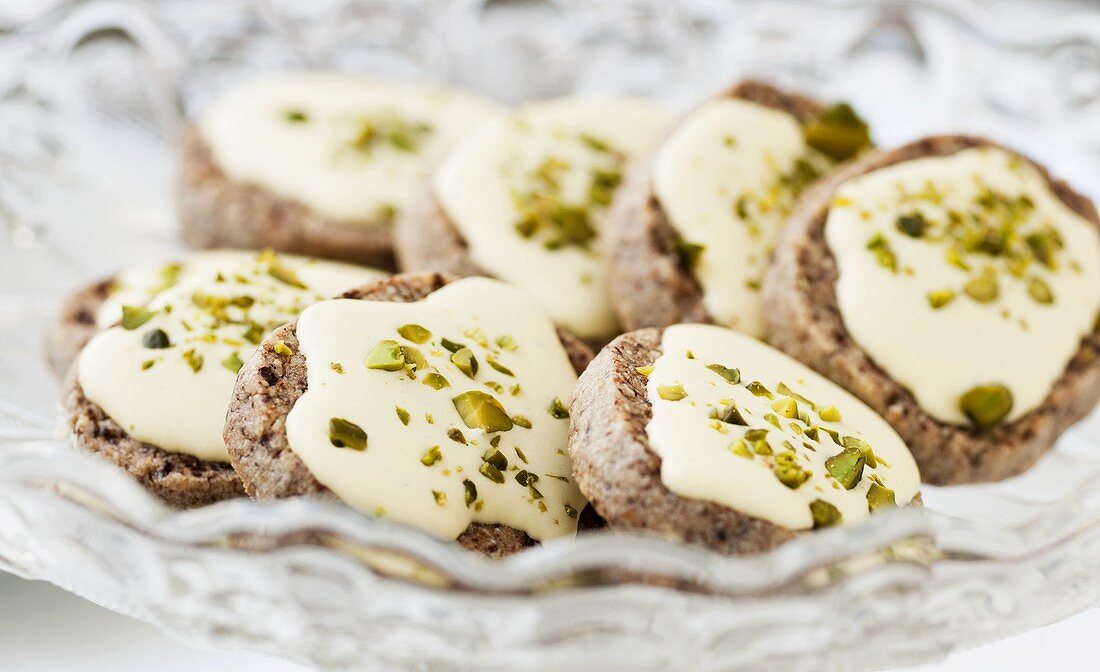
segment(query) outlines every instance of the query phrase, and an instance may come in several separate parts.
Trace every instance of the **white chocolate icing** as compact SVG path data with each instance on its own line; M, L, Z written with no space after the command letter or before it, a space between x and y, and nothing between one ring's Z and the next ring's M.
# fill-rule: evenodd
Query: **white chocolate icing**
M599 253L598 233L606 217L607 204L592 200L592 187L599 174L614 180L622 176L626 161L648 148L671 121L667 112L652 103L630 99L563 99L532 104L511 115L500 115L457 144L438 169L433 182L435 197L468 245L473 260L488 273L529 291L548 309L554 320L583 338L602 338L615 334L616 324L606 291L604 269ZM532 196L550 209L556 204L581 209L596 235L585 246L567 245L550 251L543 245L551 234L546 229L526 238L517 231L517 223L534 210ZM598 196L608 201L618 185L610 184Z
M114 307L101 312L110 323L118 322L122 307L131 299L146 298L147 309L155 312L149 320L131 331L120 325L103 330L92 339L78 357L78 380L87 398L100 407L132 437L171 452L185 453L210 461L229 461L222 433L236 375L236 360L247 361L264 334L295 317L305 306L383 276L379 271L354 266L268 253L217 251L197 253L183 260L172 285L150 295L150 289L165 281L161 266L147 265L121 273L124 289L110 298ZM145 347L143 338L158 328L167 335L172 347L157 349ZM270 266L291 270L304 289L279 280L267 273ZM237 305L219 306L220 298L233 299Z
M825 237L838 265L837 300L843 320L854 341L889 375L912 392L920 406L932 416L947 423L966 423L959 398L974 385L1001 384L1010 390L1014 401L1008 422L1039 406L1078 348L1082 337L1091 332L1100 304L1100 240L1095 226L1069 209L1051 191L1042 176L1029 162L1001 149L978 148L943 157L922 158L883 168L846 182L837 191L826 222ZM1024 197L1032 202L1013 233L1019 250L1027 250L1026 237L1048 226L1055 228L1065 247L1051 252L1056 270L1032 259L1018 277L1009 271L1008 260L976 252L961 256L969 271L950 264L946 257L950 242L940 234L954 210L969 222L974 215L987 222L1001 222L998 214L975 203L989 192L1013 199ZM988 265L994 267L999 285L998 298L987 303L974 300L962 288ZM909 237L896 226L898 217L916 212L932 223L937 239ZM883 265L867 245L879 233L896 259L896 273ZM1039 303L1028 292L1035 277L1048 285L1054 303ZM929 293L951 289L957 296L943 307L932 309Z
M262 76L231 91L208 108L201 121L201 131L218 166L235 180L256 184L282 196L302 203L317 213L345 223L377 224L388 221L413 196L435 165L458 137L497 109L495 105L470 94L437 87L401 84L368 78L320 72L289 72Z
M692 270L702 289L704 307L716 322L761 339L764 334L763 311L759 294L759 283L765 270L774 244L797 195L789 176L798 175L798 167L817 173L829 168L829 161L806 145L799 122L787 113L744 100L725 98L708 102L688 115L675 129L659 150L653 169L653 190L669 222L684 241L704 246Z
M471 278L453 282L414 304L339 299L319 303L303 311L295 330L308 367L308 387L286 418L289 445L317 479L350 506L362 512L413 525L445 539L456 539L472 522L504 524L523 531L538 541L574 534L585 501L573 481L566 451L569 418L555 418L548 409L556 398L567 409L577 377L549 317L528 294L493 279ZM451 399L472 389L494 396L511 417L525 416L531 424L493 433L466 425ZM393 371L367 368L366 361L380 341L391 339L419 351L429 363L428 369ZM334 446L329 428L332 418L350 421L367 433L366 450ZM441 342L443 338L470 347L479 364L474 379L460 371ZM484 453L497 449L507 462L501 484L482 473ZM397 330L410 323L431 331L427 341L420 343L401 336ZM423 381L431 374L441 374L450 385L437 390ZM533 490L516 480L522 469L539 477ZM467 505L465 480L476 486L477 499ZM433 445L439 448L438 459L422 461ZM448 431L458 429L467 444L449 438ZM498 344L501 337L512 337L513 349ZM496 369L489 361L490 356L513 376Z
M874 477L894 493L897 506L907 505L918 492L920 479L916 464L904 443L892 428L861 401L802 364L755 339L721 327L706 325L675 325L664 330L661 353L648 376L647 391L653 414L646 428L650 448L661 457L661 479L670 490L684 497L713 502L795 531L814 527L809 504L818 498L835 506L842 516L841 524L859 523L870 515L867 495ZM813 425L867 441L877 459L877 467L865 466L860 480L848 491L829 475L825 461L843 449L821 428L816 440L799 431ZM789 443L801 467L813 474L794 490L780 481L773 470L777 455L789 451L784 442ZM766 440L775 455L741 455L730 450L752 429L768 429ZM771 404L789 397L779 391L780 382L817 406L795 399L797 407L811 423L779 414ZM730 424L711 418L711 412L733 401L747 425ZM716 364L740 371L740 383L733 384L707 366ZM679 385L687 395L677 401L662 397L662 388ZM763 384L774 398L753 395L748 386L755 381ZM840 414L840 421L825 421L818 415L831 406ZM774 416L778 428L764 416Z

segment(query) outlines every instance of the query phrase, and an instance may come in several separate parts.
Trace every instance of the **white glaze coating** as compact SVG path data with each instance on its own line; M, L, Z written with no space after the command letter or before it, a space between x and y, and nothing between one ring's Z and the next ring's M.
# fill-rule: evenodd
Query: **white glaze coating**
M653 190L670 223L684 241L705 246L692 270L702 289L704 307L716 322L761 339L764 334L763 312L758 287L777 237L794 202L795 190L783 177L795 174L797 165L810 166L817 172L828 168L829 162L806 145L798 120L787 113L744 100L725 98L708 102L689 114L662 145L653 167Z
M256 184L279 195L302 203L317 213L345 223L377 224L388 220L411 198L454 141L497 108L493 104L470 94L436 87L401 84L368 78L317 72L288 72L263 76L239 86L214 103L201 119L201 131L218 166L235 180ZM306 119L290 122L287 113L304 112ZM431 128L422 134L415 128L423 123ZM363 135L368 126L374 129L374 135Z
M78 361L78 380L87 398L100 407L132 437L168 451L190 454L211 461L229 461L221 435L236 375L233 365L222 363L235 354L241 361L247 360L264 334L295 317L303 307L384 275L367 268L284 255L278 256L251 252L219 251L198 253L183 260L176 283L153 296L147 307L157 313L133 331L117 325L97 334L82 351ZM131 287L150 287L162 281L161 266L148 265L122 274ZM225 307L225 320L196 304L214 305L203 296L234 298L240 303L254 302L246 309L232 305ZM306 289L293 286L267 275L271 258L278 267L293 270ZM156 328L168 335L172 347L161 349L144 348L143 338ZM260 325L247 339L248 320ZM121 304L116 304L111 322L118 321ZM118 299L137 298L141 293L124 293ZM202 363L196 372L191 366L200 357ZM189 362L183 354L192 351Z
M802 364L751 337L721 327L706 325L675 325L664 330L661 353L648 377L647 394L654 415L646 428L650 448L661 457L661 479L668 488L681 496L714 502L794 531L814 527L809 503L820 498L840 510L843 524L857 523L870 516L867 495L873 474L895 493L897 506L907 505L919 491L919 473L910 452L892 428L861 401ZM821 408L834 407L841 415L840 421L823 421L808 403L796 401L799 410L807 412L812 424L867 441L879 460L876 468L865 467L862 479L850 491L840 487L827 473L825 461L843 449L822 429L814 441L790 427L808 428L805 422L780 416L770 404L787 396L777 391L781 382ZM781 483L773 471L775 456L755 455L749 458L730 451L749 429L768 429L767 441L776 454L785 452L784 439L792 445L803 468L813 475L795 490ZM721 423L710 417L711 412L733 401L747 425ZM707 367L713 363L740 370L741 382L735 385ZM688 395L678 401L661 398L661 387L680 385ZM763 384L775 399L754 395L747 386L755 380ZM781 426L777 428L764 417L772 413Z
M631 99L562 99L530 105L511 115L502 115L484 124L454 148L434 176L434 193L443 209L468 244L473 261L490 274L530 291L550 312L555 321L583 338L605 338L615 333L616 325L605 287L605 275L596 237L586 247L571 245L547 251L543 232L526 239L515 228L523 216L522 197L533 195L546 201L584 209L597 235L606 217L606 204L592 203L590 190L597 172L621 176L627 160L648 148L671 121L667 112L653 103ZM555 163L559 169L544 170Z
M471 278L451 283L416 303L337 300L322 302L304 311L297 324L297 336L308 367L308 388L286 418L288 443L317 479L353 508L415 526L446 539L455 539L473 522L500 523L523 531L538 541L573 534L585 502L573 481L566 449L569 420L552 416L548 409L556 398L567 408L577 378L550 318L527 293L491 279ZM493 433L465 425L451 399L472 389L493 395L513 418L524 415L532 425ZM430 369L411 372L370 369L364 364L378 343L389 338L417 350L427 359ZM361 451L333 446L328 429L332 417L350 421L367 433L367 448ZM472 379L450 361L451 353L441 345L442 337L469 347L480 364ZM500 484L478 471L495 435L501 438L496 447L508 462ZM409 323L429 329L430 339L422 344L400 336L397 329ZM537 475L538 499L516 479L521 469ZM443 375L449 385L437 390L423 382L432 373ZM464 483L467 479L475 485L478 499L466 505ZM421 461L432 446L439 446L439 459L427 465ZM504 335L512 338L516 347L510 350L496 343ZM447 436L452 429L460 430L466 445ZM514 375L507 374L490 365L489 355ZM407 425L396 409L407 412Z
M976 385L1001 384L1010 389L1014 402L1008 422L1039 406L1094 323L1100 303L1100 243L1095 226L1063 205L1031 163L1001 149L968 149L950 156L923 158L880 169L847 182L838 189L826 223L826 240L838 264L837 300L845 326L857 344L893 378L912 392L920 406L935 418L948 423L967 422L957 403L965 392ZM946 261L947 241L908 237L895 226L898 216L920 211L929 222L946 222L950 210L990 218L974 205L986 188L1014 199L1025 195L1035 205L1016 231L1021 240L1045 224L1056 228L1065 248L1054 253L1057 271L1033 261L1019 278L1006 271L1005 261L983 254L966 255L969 272ZM995 301L983 303L970 298L961 288L988 264L998 270L999 295ZM898 272L890 272L867 248L869 238L879 232L897 259ZM1039 303L1028 294L1032 277L1046 282L1055 297L1052 304ZM958 297L939 309L931 308L928 292L953 289Z

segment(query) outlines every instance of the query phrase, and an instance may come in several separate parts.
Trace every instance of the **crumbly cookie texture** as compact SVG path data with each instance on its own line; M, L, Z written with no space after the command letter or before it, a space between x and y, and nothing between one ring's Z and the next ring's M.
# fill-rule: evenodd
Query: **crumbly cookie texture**
M922 409L911 392L891 377L855 343L844 322L837 300L838 266L825 237L826 218L837 191L846 181L881 168L925 157L948 156L974 148L999 147L988 140L964 136L942 136L923 139L900 148L871 154L827 179L804 197L785 231L762 291L768 310L768 341L855 393L891 423L913 451L926 483L943 484L999 480L1025 471L1051 447L1060 434L1091 411L1100 398L1100 332L1094 331L1084 338L1059 379L1051 387L1040 405L1017 419L987 428L947 423L935 419ZM1089 200L1036 165L1055 197L1086 220L1100 226L1096 210Z

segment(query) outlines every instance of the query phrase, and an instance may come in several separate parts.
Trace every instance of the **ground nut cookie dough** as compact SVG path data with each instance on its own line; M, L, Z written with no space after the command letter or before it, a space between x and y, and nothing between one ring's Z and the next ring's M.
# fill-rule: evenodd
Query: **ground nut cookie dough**
M226 427L226 443L249 492L260 499L308 494L333 497L366 514L405 523L490 555L504 555L536 542L575 534L585 501L575 483L566 449L570 403L578 369L591 357L575 339L559 333L541 306L523 291L484 277L447 282L437 275L403 275L361 288L341 299L323 302L306 309L296 323L276 331L242 372Z
M599 343L618 330L606 293L600 237L606 215L620 184L628 161L656 141L670 120L667 112L653 103L628 99L562 99L532 104L482 125L453 149L432 178L429 194L399 221L397 235L398 257L404 269L442 269L462 275L481 274L497 277L531 292L550 312L555 322L585 339Z
M104 322L118 322L92 338L79 356L71 377L68 404L76 440L80 447L104 454L139 478L156 493L174 504L204 503L200 487L193 483L173 484L172 458L186 462L190 468L231 474L221 432L237 372L268 331L292 319L309 304L383 275L371 269L269 253L222 251L197 254L177 264L133 269L120 274L120 289L106 299L98 312ZM102 424L109 423L115 439L110 446L102 445ZM143 454L137 466L128 459L134 453L118 446L122 440Z
M240 86L215 102L185 139L180 194L181 217L187 242L201 246L274 247L281 250L379 264L392 263L389 226L453 141L497 108L472 94L428 86L411 85L317 71L269 74Z
M921 479L911 454L894 430L861 401L800 363L748 336L718 326L677 324L663 331L643 330L626 334L612 342L580 379L573 407L574 425L569 446L580 488L611 526L703 545L724 552L764 551L806 530L861 522L873 513L915 503Z
M1093 205L1022 156L986 141L962 137L932 138L866 159L844 173L804 204L768 278L769 339L857 393L885 416L911 445L927 478L936 483L1004 478L1030 466L1067 426L1091 410L1100 394L1100 373L1095 362L1096 320L1100 302L1100 245Z
M638 163L611 218L609 240L612 298L624 327L661 326L681 321L708 321L728 326L758 338L764 336L764 321L759 290L775 242L800 193L839 163L871 147L868 127L845 103L830 106L750 80L690 111L649 158Z

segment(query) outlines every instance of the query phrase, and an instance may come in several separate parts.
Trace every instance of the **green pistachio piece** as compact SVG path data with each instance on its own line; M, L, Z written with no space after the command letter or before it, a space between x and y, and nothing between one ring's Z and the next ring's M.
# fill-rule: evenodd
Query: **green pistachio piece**
M329 428L329 437L332 445L339 448L347 448L359 451L367 450L368 440L366 432L359 426L345 419L335 417L330 419Z
M461 430L457 428L450 428L447 432L447 437L453 441L465 445L467 444L467 440Z
M732 402L720 409L715 409L712 413L711 417L716 419L723 423L742 426L747 426L747 422L742 415L734 403Z
M655 366L641 366L634 369L641 375L647 377L655 370ZM1100 313L1098 313L1097 321L1100 322Z
M505 483L505 478L501 470L494 465L488 462L483 462L480 466L478 470L483 476L496 483L501 484Z
M480 391L475 390L465 392L453 398L452 401L460 417L468 428L485 430L490 432L511 430L514 424L500 403L493 396Z
M395 340L386 339L381 341L372 349L365 362L368 369L391 371L398 371L405 367L405 359L400 346Z
M769 413L765 413L763 417L768 422L778 429L782 429L778 418L775 414Z
M516 351L517 346L512 336L506 335L496 338L496 344L505 351Z
M437 445L428 449L420 459L420 462L425 466L432 466L442 459L442 453L440 447Z
M458 351L465 347L461 344L450 340L446 338L441 338L440 345L445 349L453 353Z
M694 270L706 249L705 245L682 240L678 240L675 244L675 251L682 267L690 270Z
M443 492L435 490L432 490L433 497L437 505L441 507L445 506L447 499L446 494Z
M505 391L502 385L493 381L485 381L484 386L494 391L499 394L503 395L504 391Z
M895 492L877 483L872 482L867 493L867 498L869 509L872 512L885 508L897 508Z
M337 362L330 362L330 369L338 374L343 374L344 370L341 364Z
M157 328L149 331L144 334L142 340L143 346L148 349L164 349L170 347L171 344L167 333L161 329Z
M234 352L221 362L223 367L235 374L243 367L243 362L236 351Z
M832 504L820 499L815 499L810 505L810 510L812 515L814 528L815 529L837 526L842 523L842 516L839 510Z
M293 123L308 123L309 117L307 113L299 109L291 109L284 112L283 116L286 121Z
M987 384L973 387L960 398L959 407L969 420L977 427L983 429L991 428L1001 422L1010 412L1013 406L1013 396L1008 388L999 384Z
M908 214L899 216L895 223L897 229L909 237L920 238L927 228L927 223L923 215L919 212L915 212Z
M508 469L508 460L498 449L492 449L483 454L482 458L483 462L489 463L501 471Z
M571 518L577 518L578 514L577 510L572 506L568 504L564 504L564 510L567 516Z
M744 436L747 441L753 442L766 439L768 433L767 429L754 428L754 429L747 430Z
M560 398L555 397L548 408L548 411L551 416L556 419L565 419L571 417L568 408L563 403Z
M735 385L740 383L741 377L739 369L733 368L729 368L719 364L709 364L706 368L716 373L723 378L729 383Z
M512 417L513 423L518 426L527 429L531 429L532 425L531 421L525 416L521 415L516 415Z
M514 373L498 361L494 355L490 354L486 358L487 363L494 369L503 374L509 376L514 377Z
M1029 280L1028 287L1028 293L1035 301L1041 304L1052 304L1054 301L1054 296L1048 284L1042 279L1038 277L1034 277Z
M459 370L472 379L476 376L478 369L478 362L472 351L465 347L458 350L451 355L450 360Z
M999 295L999 284L996 273L985 272L968 280L964 286L963 290L970 298L981 303L988 303L996 300Z
M844 436L841 443L845 448L858 450L863 457L868 467L875 468L878 466L878 461L869 443L857 437L848 436Z
M277 341L273 349L275 353L283 357L290 357L293 353L283 340L277 340Z
M475 484L467 478L463 482L465 503L468 508L477 500L477 489Z
M408 340L418 344L425 344L431 337L431 332L422 326L417 324L405 324L397 329L399 335Z
M411 416L407 410L399 406L395 406L395 412L397 416L403 425L407 426L409 424Z
M746 387L754 396L761 397L765 397L768 399L773 399L773 394L763 384L758 381L751 381Z
M853 489L861 480L866 461L862 453L857 448L846 448L839 453L827 459L825 465L828 472L838 483L848 490Z
M432 372L425 375L422 381L422 383L436 390L438 390L450 386L449 382L445 377L440 374Z
M873 252L879 265L896 274L898 268L896 256L885 237L880 233L876 233L871 236L866 245L867 249Z
M525 487L529 486L530 484L538 481L539 477L535 474L529 472L525 470L521 470L515 475L515 480L521 485Z
M827 422L837 422L841 421L842 417L839 411L835 407L829 406L819 410L818 414L821 420Z
M672 401L678 401L683 399L688 396L681 383L677 383L670 385L661 385L657 387L658 394L661 399Z
M942 308L952 302L957 296L955 291L950 289L938 290L929 292L927 296L929 304L934 310Z
M250 322L248 327L242 336L245 340L254 345L259 345L262 341L266 331L262 325L254 322Z
M287 285L301 289L307 289L306 285L299 279L297 274L294 270L273 263L269 269L268 274L275 279Z
M400 350L404 363L404 367L409 368L413 371L420 371L428 368L428 362L420 350L414 347L401 345Z
M202 369L204 362L204 357L193 349L191 349L183 353L183 358L187 363L194 373L198 373Z
M774 452L769 443L765 439L761 439L753 442L753 450L757 455L768 456L773 454Z
M839 162L850 159L871 146L869 126L855 111L849 104L841 102L826 107L817 118L803 127L804 139L809 146L821 152L834 161Z
M776 400L771 405L772 409L782 416L789 419L794 419L799 417L797 402L792 398L788 398Z
M156 314L156 311L149 310L145 308L136 306L124 305L122 308L121 326L127 330L134 330L146 323Z
M779 481L792 490L797 489L807 481L812 475L812 473L802 468L797 460L797 456L792 452L782 452L775 457L776 463L774 469L774 474Z
M753 454L749 449L745 441L743 440L739 440L730 445L729 450L736 455L753 460Z

